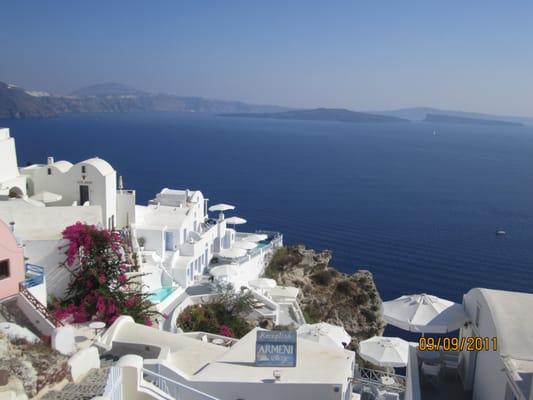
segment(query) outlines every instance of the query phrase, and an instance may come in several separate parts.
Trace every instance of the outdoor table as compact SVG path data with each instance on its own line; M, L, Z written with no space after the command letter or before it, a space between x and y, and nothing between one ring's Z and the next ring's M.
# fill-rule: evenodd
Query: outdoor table
M106 324L104 322L98 321L94 321L89 324L89 328L92 329L94 329L95 333L95 339L97 336L99 331L100 331L105 328Z
M381 376L380 380L383 385L394 385L395 383L395 381L393 377L387 376Z

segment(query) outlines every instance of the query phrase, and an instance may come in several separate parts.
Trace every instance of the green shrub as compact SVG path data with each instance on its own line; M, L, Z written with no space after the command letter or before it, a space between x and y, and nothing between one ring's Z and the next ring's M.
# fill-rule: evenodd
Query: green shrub
M200 305L189 306L182 312L178 318L177 324L186 332L197 331L201 331L220 335L222 326L228 327L235 337L240 338L249 332L251 327L245 317L252 309L252 297L250 293L242 290L236 293L230 285L226 287L219 287L219 293L212 302Z
M353 285L350 281L345 280L337 283L336 287L336 291L341 294L348 296L352 294L354 290L354 286Z
M313 274L310 277L313 281L314 282L319 285L326 286L330 284L333 278L333 276L330 270L324 270Z

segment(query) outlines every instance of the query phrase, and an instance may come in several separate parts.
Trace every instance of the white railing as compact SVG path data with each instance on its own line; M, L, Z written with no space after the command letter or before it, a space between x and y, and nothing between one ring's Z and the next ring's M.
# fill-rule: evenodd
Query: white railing
M122 369L119 367L113 366L109 369L109 373L103 395L111 400L123 400L122 391Z
M182 400L185 393L194 394L196 399L203 400L219 400L218 398L214 397L182 383L175 381L169 378L147 369L142 369L144 380L152 384L175 400Z
M397 393L401 395L405 392L406 386L406 380L405 376L390 373L383 371L366 368L359 368L357 376L353 377L354 391L359 392L366 387L370 387L376 389L384 390Z
M297 322L301 325L305 324L306 322L304 315L301 309L297 300L294 300L294 301L290 303L295 313L295 315Z

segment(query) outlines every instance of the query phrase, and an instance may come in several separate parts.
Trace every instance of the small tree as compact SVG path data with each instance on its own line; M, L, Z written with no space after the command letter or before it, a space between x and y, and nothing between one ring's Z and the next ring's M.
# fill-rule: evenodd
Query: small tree
M125 274L129 266L126 262L124 247L121 235L117 232L78 222L74 225L67 227L63 232L63 238L68 241L66 254L67 258L64 264L71 273L72 277L67 290L66 307L58 307L55 314L62 319L70 315L76 323L96 319L111 324L121 315L131 315L136 322L152 325L154 317L159 314L152 309L152 304L148 299L148 294L142 293L140 284L134 281Z

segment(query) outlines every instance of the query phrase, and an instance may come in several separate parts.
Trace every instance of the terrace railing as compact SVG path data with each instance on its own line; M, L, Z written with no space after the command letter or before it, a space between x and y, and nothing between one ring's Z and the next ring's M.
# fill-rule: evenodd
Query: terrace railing
M377 370L366 368L360 368L357 375L352 380L355 389L367 386L373 387L377 389L384 390L391 392L395 392L399 394L404 394L406 387L406 380L405 376L395 374L384 371Z
M19 294L23 296L32 306L36 310L47 320L56 327L60 327L64 324L51 313L47 309L28 289L43 283L44 277L44 270L42 267L32 264L26 264L25 268L28 278L19 283Z
M189 399L193 393L195 399L202 400L220 400L217 398L202 392L194 388L173 380L160 374L148 369L142 369L144 380L151 383L171 398L174 399L179 400L183 399L185 393L189 393Z
M111 400L123 400L122 391L122 368L115 366L110 367L108 376L106 384L103 395Z

